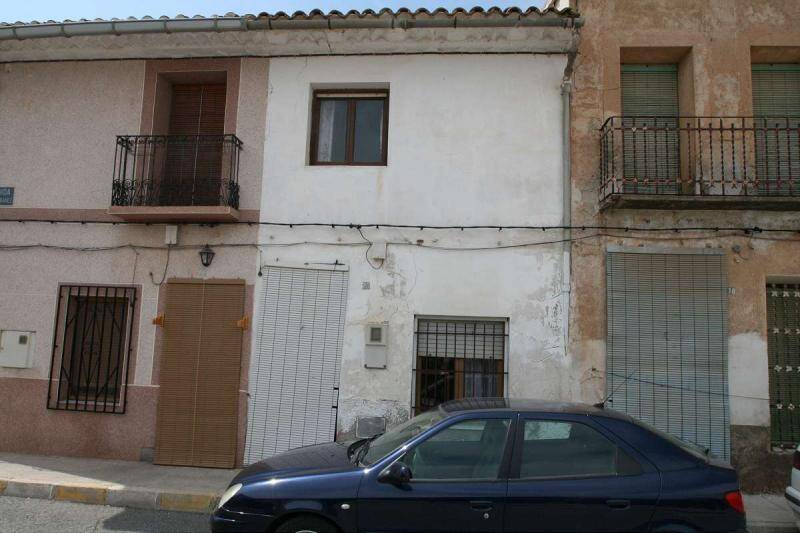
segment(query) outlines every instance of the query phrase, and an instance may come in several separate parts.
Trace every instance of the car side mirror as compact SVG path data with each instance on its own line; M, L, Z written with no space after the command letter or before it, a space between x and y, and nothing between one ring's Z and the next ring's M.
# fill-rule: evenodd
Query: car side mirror
M396 461L379 474L377 480L383 483L389 483L395 485L401 485L409 482L412 478L412 473L410 468L404 463L400 461Z

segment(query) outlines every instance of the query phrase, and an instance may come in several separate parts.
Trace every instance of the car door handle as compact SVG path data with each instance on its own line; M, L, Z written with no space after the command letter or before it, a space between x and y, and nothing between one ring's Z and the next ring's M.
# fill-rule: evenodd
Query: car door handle
M492 502L488 501L470 501L470 505L473 510L483 512L492 510L493 506Z
M631 504L630 500L618 499L611 499L606 501L606 504L611 508L617 510L624 510L630 508L630 504Z

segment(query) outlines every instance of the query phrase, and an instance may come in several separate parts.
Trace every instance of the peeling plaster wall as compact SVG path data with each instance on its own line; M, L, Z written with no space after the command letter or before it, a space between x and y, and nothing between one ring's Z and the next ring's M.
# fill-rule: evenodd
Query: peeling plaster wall
M565 56L477 56L271 59L268 116L261 217L266 221L425 224L527 224L558 225L561 220L561 133L560 81L566 61ZM415 315L509 318L508 391L511 396L567 399L573 386L565 359L561 286L562 250L559 244L480 251L438 250L417 245L460 248L493 247L560 239L560 232L476 230L398 230L363 228L366 239L389 241L388 256L379 270L369 266L365 258L367 246L355 228L280 228L262 227L259 241L265 244L262 263L293 266L340 261L349 269L349 289L342 362L338 425L340 435L352 432L357 417L381 415L391 424L406 418L410 409ZM310 101L314 84L352 85L357 83L376 84L390 88L388 165L371 167L307 166ZM386 370L364 369L365 323L388 322L388 366ZM280 247L279 243L331 243Z
M581 0L578 7L587 22L581 31L581 42L575 66L571 129L573 225L643 226L656 227L723 226L798 227L800 220L796 212L746 211L683 211L612 209L600 212L598 208L599 128L608 117L620 114L620 48L688 47L693 76L690 113L699 116L747 116L752 114L751 77L751 47L767 47L760 58L780 58L779 48L800 46L800 31L795 23L800 17L800 4L794 1L718 0L699 2L688 0L664 1ZM734 464L759 462L767 474L742 473L743 481L749 490L774 489L784 482L769 451L769 409L767 400L737 397L768 398L766 311L765 284L770 277L783 276L800 279L799 243L774 241L781 236L762 234L752 238L741 235L698 233L640 234L610 231L611 236L592 238L574 243L569 352L575 360L575 373L584 377L577 400L596 401L604 394L604 379L590 370L605 368L606 309L605 284L605 250L608 245L656 248L717 248L726 252L729 284L736 292L729 297L729 375ZM797 50L783 49L785 62L797 62Z

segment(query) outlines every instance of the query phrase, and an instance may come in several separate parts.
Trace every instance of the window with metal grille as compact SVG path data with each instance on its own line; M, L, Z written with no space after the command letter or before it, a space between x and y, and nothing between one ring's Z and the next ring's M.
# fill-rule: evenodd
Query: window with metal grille
M48 408L121 414L125 412L129 361L137 292L134 287L65 285L60 287L56 313L56 321L48 397Z
M800 284L773 283L767 285L767 315L770 413L771 423L771 437L773 445L794 447L800 440Z
M504 396L506 376L505 357L507 341L506 321L498 319L492 320L418 318L416 322L416 347L415 366L413 370L414 388L414 412L420 413L449 400L467 398Z

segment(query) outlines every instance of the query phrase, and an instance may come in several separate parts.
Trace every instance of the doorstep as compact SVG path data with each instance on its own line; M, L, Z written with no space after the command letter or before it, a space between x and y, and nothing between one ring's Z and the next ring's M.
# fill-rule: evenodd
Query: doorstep
M84 458L40 456L8 453L0 453L0 495L59 500L102 505L188 512L208 512L213 510L220 496L238 470L228 469L164 466L141 462Z

